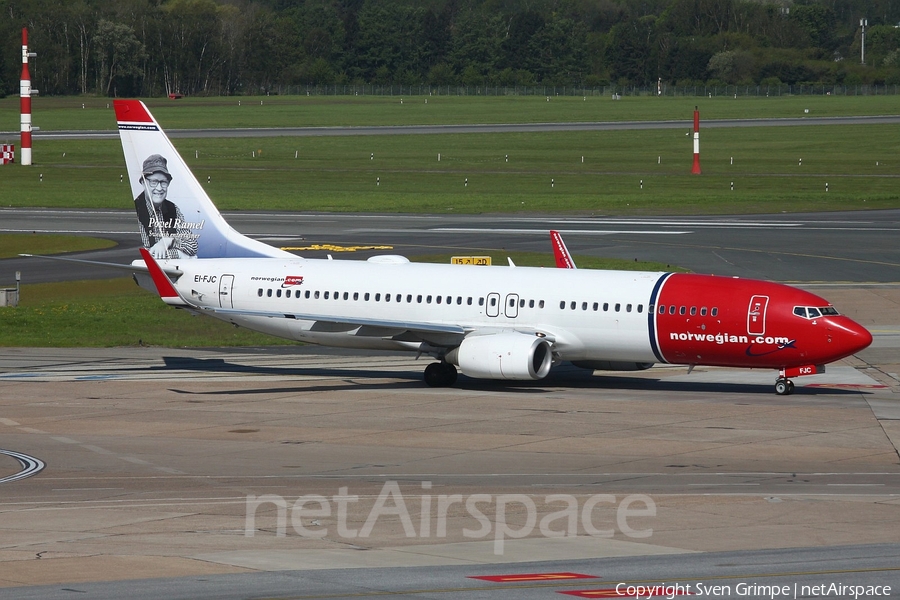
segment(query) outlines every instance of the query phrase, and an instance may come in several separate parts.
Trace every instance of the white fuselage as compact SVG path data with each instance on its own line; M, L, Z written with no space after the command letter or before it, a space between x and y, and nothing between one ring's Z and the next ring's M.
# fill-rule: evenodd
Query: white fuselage
M533 332L547 331L561 360L601 360L657 362L649 341L648 308L653 288L664 273L650 272L601 271L522 267L494 267L408 263L386 264L370 262L311 259L235 258L225 259L173 260L167 263L185 273L174 283L181 295L199 307L282 313L291 317L212 313L216 317L250 329L285 338L318 344L360 348L420 350L423 337L404 337L402 328L348 324L322 324L322 320L301 318L306 315L340 318L346 316L369 318L374 321L448 324L479 332L514 330ZM447 334L424 335L424 341L443 345Z

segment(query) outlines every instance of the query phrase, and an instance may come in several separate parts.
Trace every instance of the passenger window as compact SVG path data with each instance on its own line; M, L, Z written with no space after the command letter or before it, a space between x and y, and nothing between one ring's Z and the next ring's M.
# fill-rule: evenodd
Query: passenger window
M353 296L353 300L358 302L359 294L358 292L354 292Z
M643 308L642 304L638 304L637 307L637 312L642 314ZM651 310L650 312L652 312Z
M535 305L533 298L532 300L529 300L529 308L534 308L534 304Z
M608 303L604 303L603 306L603 311L606 312L609 310L609 305Z
M594 302L592 306L593 311L598 311L599 305L599 303L595 302Z
M263 296L263 290L264 289L260 288L258 290L258 296L261 297Z
M718 313L718 309L717 307L713 307L711 310L711 316L716 317Z
M620 303L616 303L615 306L615 312L620 312L621 307Z
M822 316L817 308L808 307L807 309L809 318L816 318Z
M626 305L626 312L629 312L629 314L632 310L632 306L630 303Z
M495 297L491 297L490 300L490 306L494 307L495 306L497 305L497 298Z
M447 296L446 299L446 304L452 304L452 296Z
M671 315L675 315L676 313L676 307L675 305L671 305L669 308L669 314Z
M472 297L468 297L467 300L467 305L469 305L471 306L473 302L473 298Z
M413 295L409 294L407 296L407 303L412 303L412 296Z
M697 308L695 306L690 308L690 314L691 316L695 316L697 312Z
M519 306L520 308L524 308L525 304L525 300L523 299L522 298L519 302Z
M462 300L463 300L461 296L459 297L457 297L456 305L462 305Z
M314 293L314 297L315 299L319 299L320 295L320 293L319 291L315 291Z
M539 303L539 308L543 309L545 304L543 300L540 300Z
M385 302L390 302L391 300L391 294L386 294L385 297Z
M417 295L417 303L422 303L423 296L421 295Z
M308 299L310 298L311 293L308 289L305 293L305 298Z
M442 298L441 296L437 296L436 298L436 302L437 304L441 304L442 302Z
M478 305L481 306L485 305L484 304L484 298L482 297L480 297L478 301Z
M329 292L327 291L325 292L324 293L324 299L329 299Z
M681 315L685 315L686 313L686 308L685 306L681 306L679 310L679 314Z
M565 301L560 301L560 309L565 309Z
M700 315L702 316L706 316L707 312L707 307L702 307L700 310Z
M586 311L588 307L588 303L587 302L583 302L582 305L582 310L585 311Z
M370 299L370 292L369 294L368 292L364 294L364 301L369 301Z
M571 301L570 306L571 310L575 310L576 308L577 303L575 301Z
M427 295L426 298L426 302L427 304L431 304L432 300L432 295Z
M648 307L648 312L649 314L653 314L655 312L656 308L653 304L650 304ZM639 311L640 313L640 308Z
M268 289L267 292L267 297L272 297L272 289Z

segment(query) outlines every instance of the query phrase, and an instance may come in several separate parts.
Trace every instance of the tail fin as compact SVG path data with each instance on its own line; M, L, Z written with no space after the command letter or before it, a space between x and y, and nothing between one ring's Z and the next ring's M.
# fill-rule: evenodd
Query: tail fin
M239 257L294 257L294 255L242 235L228 225L142 101L134 100L115 100L114 105L121 140L144 247L157 259Z
M577 268L559 232L555 230L551 230L550 232L556 265L559 268L564 268L575 269Z

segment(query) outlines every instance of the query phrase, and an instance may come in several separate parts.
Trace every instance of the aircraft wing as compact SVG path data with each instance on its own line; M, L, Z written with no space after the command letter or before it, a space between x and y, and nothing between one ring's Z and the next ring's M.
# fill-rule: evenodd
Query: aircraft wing
M345 329L352 329L358 327L367 327L381 330L427 334L453 334L463 336L470 331L458 325L385 320L343 316L321 315L305 313L238 309L231 308L197 307L198 309L213 312L219 314L291 319L307 321L314 321L318 324L323 324L337 326L346 326Z

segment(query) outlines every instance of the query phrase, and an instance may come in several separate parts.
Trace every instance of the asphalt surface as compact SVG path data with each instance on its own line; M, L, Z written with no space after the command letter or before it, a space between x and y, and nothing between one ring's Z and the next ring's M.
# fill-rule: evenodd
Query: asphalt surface
M792 282L832 282L875 283L900 282L900 210L774 215L625 218L601 216L575 216L338 214L258 212L225 213L225 217L237 230L275 246L293 248L298 255L315 258L330 254L336 259L363 259L374 254L394 253L415 256L437 253L469 254L487 251L521 251L550 252L549 229L560 229L572 254L655 261L687 268L695 272ZM0 232L46 232L96 236L114 240L120 245L109 250L77 254L79 258L126 264L137 258L140 240L133 211L93 210L24 209L0 209ZM122 276L121 272L95 267L35 259L0 259L0 285L13 284L16 270L22 272L25 283ZM309 250L318 243L339 246L329 250Z
M881 597L896 597L900 567L900 544L744 552L731 552L594 560L541 562L513 565L481 565L380 569L287 571L277 574L255 574L165 579L21 588L0 591L0 598L47 600L82 598L89 600L154 600L163 597L173 600L239 600L259 598L302 600L328 598L381 598L395 595L409 598L514 599L529 600L567 597L558 595L579 591L595 592L581 597L627 597L628 586L667 586L679 595L707 597L774 598L854 597L853 593L825 594L830 585L854 586L890 586L890 593ZM564 572L554 580L517 581L515 576ZM507 574L508 582L475 579ZM874 594L863 593L858 597L873 598ZM613 590L601 596L596 590ZM815 588L822 592L810 593Z

